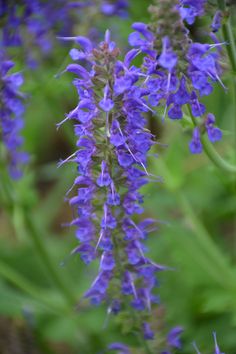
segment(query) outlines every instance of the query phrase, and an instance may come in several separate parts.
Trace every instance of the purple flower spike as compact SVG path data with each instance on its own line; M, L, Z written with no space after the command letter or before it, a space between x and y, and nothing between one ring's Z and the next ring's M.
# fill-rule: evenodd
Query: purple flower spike
M100 265L97 276L85 295L94 306L106 301L108 305L108 312L114 314L122 310L124 303L128 303L139 311L151 310L152 304L157 302L157 297L152 293L156 285L156 273L164 268L151 262L145 255L146 248L142 242L147 238L152 221L144 219L136 224L132 219L134 214L143 214L143 196L137 191L148 182L147 159L148 152L153 144L151 134L147 128L147 123L144 113L150 110L147 97L150 91L146 85L148 81L138 68L130 65L133 60L140 50L131 50L126 56L124 62L117 59L119 51L111 40L109 30L105 35L105 39L86 59L86 69L80 64L69 64L66 70L78 76L73 82L79 96L77 106L69 113L64 121L70 119L75 121L74 129L77 139L77 151L67 160L76 162L79 175L73 185L77 190L75 196L69 199L69 203L77 214L75 219L70 223L76 227L76 234L79 244L74 253L79 253L83 261L87 264L96 258L100 259ZM151 47L149 42L152 38L146 25L138 23L134 26L138 35L145 43L145 50ZM147 339L151 339L152 333L146 321L141 329ZM79 59L81 55L80 50L75 50L71 53L72 59ZM115 105L113 100L115 96Z
M193 131L193 136L191 142L189 144L189 148L191 153L194 154L200 154L202 151L202 144L200 138L200 132L198 127L196 127Z
M144 23L134 23L132 27L136 32L132 33L129 38L130 45L138 49L144 56L141 75L146 76L145 95L145 105L142 107L152 111L148 106L163 108L162 115L162 121L168 115L169 119L178 120L183 118L184 105L189 105L193 116L199 118L199 126L202 127L204 122L205 106L201 103L200 98L205 95L210 95L213 89L213 83L217 81L226 91L226 88L220 77L222 72L220 64L221 47L224 43L219 42L213 32L210 35L214 42L214 44L194 42L190 37L188 28L183 20L192 25L197 17L204 15L204 8L207 0L180 0L176 2L168 0L164 1L158 1L155 5L151 6L150 13L155 15L152 22L148 25ZM222 135L219 129L210 125L205 125L211 143L220 140ZM194 137L189 146L192 153L200 153L203 149L199 138L194 133ZM217 11L212 26L212 30L217 31L220 25L221 13ZM122 81L122 90L126 90L125 84Z
M6 58L5 53L0 49L0 79L1 83L0 88L0 126L3 142L8 155L8 164L10 176L14 179L19 179L22 175L21 166L28 162L28 155L20 151L21 146L23 143L23 139L20 134L22 129L24 126L24 122L23 117L25 109L23 103L24 95L19 90L24 81L21 73L16 73L10 74L9 72L15 64Z

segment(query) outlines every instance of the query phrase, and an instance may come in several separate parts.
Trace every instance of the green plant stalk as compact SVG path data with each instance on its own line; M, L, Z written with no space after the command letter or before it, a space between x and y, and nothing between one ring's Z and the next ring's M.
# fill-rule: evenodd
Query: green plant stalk
M235 279L233 274L230 269L221 257L221 253L216 246L204 226L201 222L192 208L191 204L188 200L184 194L183 190L177 187L178 188L173 188L176 197L182 210L183 214L192 226L196 237L195 239L198 243L201 248L204 255L205 261L208 266L209 272L219 284L224 284L225 287L232 289L232 287L235 288ZM162 174L166 176L171 186L175 186L172 182L172 176L166 165L163 160L158 160L158 168L162 170Z
M142 336L143 335L137 335L138 339L140 343L140 345L142 345L146 353L147 354L153 354L153 353L150 349L147 343L147 339L146 341Z
M233 72L233 87L234 109L234 118L236 115L236 62L236 48L234 36L230 20L230 13L229 15L226 23L223 23L222 28L222 32L224 40L229 44L226 47L227 53L230 61ZM224 12L226 11L226 7L225 0L218 0L218 5L220 10ZM234 137L235 159L235 165L236 163L236 120L234 120ZM235 256L236 243L236 237L234 237L234 243L232 248L233 250L233 256ZM233 191L235 194L236 190L236 178L234 181ZM234 225L234 229L236 235L236 218L235 216Z
M33 298L37 300L41 303L43 304L52 311L57 313L61 312L61 309L57 308L52 302L48 301L46 297L41 295L40 290L32 285L31 283L20 274L19 274L13 269L11 267L1 260L0 261L0 272L1 276L10 282L18 288L22 290Z
M34 245L36 250L45 266L45 267L50 275L55 284L64 296L69 305L70 306L74 306L76 303L76 298L72 291L71 291L69 286L66 285L62 279L60 274L59 273L59 269L55 266L48 253L41 236L35 226L33 222L33 219L31 215L27 212L25 212L25 223L27 227L28 233L28 234Z
M143 338L143 334L141 333L137 333L136 336L138 340L146 353L147 354L153 354L153 353L149 347L147 342L148 341ZM138 322L139 322L139 319L137 314L134 309L129 305L131 304L128 304L129 309L131 316L135 320Z
M221 284L223 283L222 274L225 274L224 280L224 284L229 288L231 288L235 281L230 269L225 262L221 259L221 254L202 223L201 222L192 208L191 204L182 192L178 192L177 196L180 204L185 216L190 222L193 227L195 234L195 236L198 242L202 247L202 248L208 256L212 261L208 264L212 263L214 268L219 268L220 272L216 271Z
M23 212L23 221L25 225L27 230L27 236L31 239L40 258L42 262L45 266L49 274L57 287L63 295L70 308L75 305L77 300L74 294L70 289L70 287L66 285L59 272L59 270L54 264L45 246L40 234L36 228L33 221L33 216L28 211L24 209ZM6 208L7 212L11 215L14 210L14 197L13 193L14 189L7 173L3 170L2 177L2 183L4 186L5 191L7 195L7 203Z
M225 42L227 43L226 48L227 52L231 65L232 68L234 72L235 75L236 73L236 47L233 33L230 21L230 16L227 21L227 22L222 24L222 32ZM221 11L224 12L226 11L226 7L225 0L218 0L218 6Z
M201 134L201 140L203 148L205 152L208 157L213 163L216 166L220 169L224 171L229 173L236 174L236 166L229 163L222 158L215 149L213 145L209 141L206 135ZM199 126L198 125L197 119L193 116L190 108L188 104L188 108L191 119L195 127Z

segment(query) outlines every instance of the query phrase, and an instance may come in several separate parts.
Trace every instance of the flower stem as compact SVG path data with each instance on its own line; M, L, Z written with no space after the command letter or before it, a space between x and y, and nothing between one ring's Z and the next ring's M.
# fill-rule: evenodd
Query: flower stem
M41 291L35 287L26 279L20 274L19 274L2 260L0 260L0 275L7 280L23 291L28 294L33 298L37 300L41 303L47 306L50 310L51 311L60 312L62 311L49 301L48 301L46 297L41 294Z
M230 16L228 16L228 18L226 22L222 24L222 32L225 42L227 43L226 48L231 65L232 68L235 74L236 74L236 47L233 33L230 21ZM226 11L226 7L225 0L218 0L218 6L220 10L224 12Z
M190 202L182 190L181 186L175 186L172 174L163 160L159 159L158 162L158 166L159 172L161 169L161 174L165 176L168 182L169 189L173 192L178 200L182 213L190 225L191 225L195 235L195 240L201 250L201 263L203 260L206 269L211 277L220 285L224 284L225 287L229 289L235 289L235 279L234 275L231 271L226 259L222 257L222 253L212 239L204 225L198 217L195 212Z
M27 227L29 237L30 237L34 245L37 252L45 266L47 270L55 284L64 296L69 305L70 306L71 306L75 305L76 301L76 297L74 295L72 291L70 291L70 287L65 284L60 275L57 268L54 264L50 257L42 239L42 238L35 226L33 222L33 218L32 217L29 213L25 212L25 223Z
M61 292L71 309L71 307L76 304L76 297L64 281L61 276L61 275L51 259L50 255L47 250L40 233L36 228L33 216L26 208L22 207L23 221L26 227L27 235L31 240L35 247L35 249L46 268L48 273L51 277L57 287ZM14 192L14 188L13 184L8 175L4 169L2 169L1 177L1 181L4 187L5 195L3 202L5 202L5 210L9 213L11 218L14 209L14 205L16 202Z
M229 163L222 158L218 153L213 146L209 141L205 135L201 135L201 140L203 148L206 154L209 158L214 164L216 166L223 171L231 173L236 174L236 166ZM197 120L192 114L190 107L188 106L189 113L194 126L198 126L198 124Z
M147 342L148 341L144 339L143 334L144 333L137 332L136 334L137 338L140 343L140 344L143 348L146 354L153 354L153 353L149 347ZM128 305L129 307L130 312L131 316L135 321L137 323L141 322L140 321L139 317L133 308Z

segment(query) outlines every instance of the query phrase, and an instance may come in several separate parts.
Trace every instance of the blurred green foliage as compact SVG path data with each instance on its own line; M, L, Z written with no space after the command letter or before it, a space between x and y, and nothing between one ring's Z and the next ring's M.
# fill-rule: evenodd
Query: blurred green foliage
M55 126L76 103L76 96L69 73L56 79L55 75L61 72L69 61L69 48L57 45L53 56L47 59L34 71L25 71L26 82L24 89L30 96L26 114L25 146L32 156L31 163L26 169L24 178L20 181L11 183L1 169L1 204L6 206L0 211L0 338L2 332L1 327L8 326L11 318L11 330L17 332L20 323L32 337L32 347L28 350L21 344L22 350L16 353L32 353L37 349L39 353L68 353L83 354L102 353L109 342L121 340L136 345L134 337L121 336L120 323L113 318L107 317L105 308L90 308L86 302L80 299L96 273L96 265L86 267L79 259L78 255L71 256L70 252L76 245L72 229L60 226L71 221L72 213L64 199L65 194L71 185L76 174L76 167L69 164L58 169L57 162L72 153L75 148L72 125L68 123L57 131ZM164 315L164 329L179 324L184 328L182 353L192 353L192 340L197 342L203 353L211 353L213 345L212 330L216 331L221 348L228 354L236 354L236 214L236 177L223 173L215 168L205 155L190 156L188 149L190 133L186 124L182 128L174 122L158 123L157 118L151 117L151 124L158 136L159 141L169 147L157 145L158 159L150 158L149 170L163 178L163 183L152 183L144 188L146 214L160 220L158 231L153 232L149 241L150 253L154 261L174 268L160 274L160 291ZM235 117L234 97L230 75L225 75L225 83L229 89L227 94L219 87L215 87L215 92L206 102L208 109L216 115L218 123L224 129L224 139L216 148L228 159L235 159L235 146L233 130ZM147 2L133 0L130 9L131 16L128 20L110 19L99 24L101 33L108 27L114 28L114 36L125 48L131 23L135 21L148 21ZM77 307L72 306L67 296L50 276L32 237L32 231L37 234L50 256L52 266L73 298L77 299ZM0 352L5 354L3 336L0 340ZM18 68L23 69L23 64L19 57Z

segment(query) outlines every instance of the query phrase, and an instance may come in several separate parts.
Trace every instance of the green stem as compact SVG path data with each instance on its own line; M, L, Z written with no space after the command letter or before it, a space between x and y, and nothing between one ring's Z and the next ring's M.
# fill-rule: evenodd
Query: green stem
M199 244L206 253L209 259L213 260L209 263L213 264L215 269L218 268L220 272L216 271L218 274L218 278L222 285L222 274L225 274L224 280L226 285L231 288L233 283L232 282L233 279L232 274L227 264L222 257L221 253L218 248L212 240L208 232L205 227L199 219L196 214L192 207L191 203L189 201L182 192L177 192L177 196L182 210L184 214L191 224L194 230L196 238Z
M147 354L153 354L148 345L146 340L142 337L142 333L141 336L139 333L137 336L140 342L140 343L143 347L146 353Z
M36 250L45 266L45 267L50 275L55 284L64 296L70 306L74 306L76 302L76 298L68 285L64 283L64 279L62 280L61 276L59 273L59 269L55 266L50 257L41 236L38 231L35 227L32 216L28 214L30 213L25 212L25 223L27 227L28 233L34 245Z
M13 269L0 259L0 272L1 276L10 282L15 286L27 293L33 298L37 300L41 303L45 305L51 310L58 312L61 311L59 308L55 307L56 306L49 301L48 301L46 297L41 294L40 290L35 287L26 279L20 274L19 274Z
M144 339L143 335L144 334L140 332L136 332L136 334L137 338L140 343L140 344L143 348L146 354L153 354L153 353L149 347L147 342L148 341ZM131 316L135 321L137 323L141 322L139 317L133 308L132 308L129 303L127 306L129 309Z
M162 170L162 174L165 175L171 190L175 192L174 193L182 210L183 215L185 216L189 223L192 227L195 234L195 239L202 251L202 254L206 265L206 269L209 273L221 286L224 282L224 286L231 289L232 287L234 288L235 281L234 276L218 248L212 240L208 232L205 227L199 219L193 209L191 204L186 196L180 186L175 188L172 175L168 168L163 160L158 160L158 167L159 171Z
M226 9L225 1L223 0L217 0L219 9L222 11L225 11Z
M24 222L27 227L27 235L32 241L39 256L41 260L44 264L48 272L55 284L60 290L70 307L76 304L76 298L73 293L70 289L70 287L65 284L58 269L54 264L45 246L41 236L37 229L36 229L33 217L28 211L24 209L23 212L23 216ZM4 188L7 195L7 203L6 208L12 218L12 213L14 209L15 200L15 196L13 194L14 188L10 179L8 175L3 170L2 177L2 181L5 188Z
M209 158L214 164L216 166L223 171L235 174L236 172L236 166L229 163L222 158L218 153L213 146L209 141L205 135L201 135L201 140L203 148L206 154ZM193 116L191 110L189 106L188 107L189 113L192 121L195 127L199 126L198 125L197 119Z
M233 33L232 28L230 22L230 16L225 24L224 22L222 26L222 31L225 42L227 43L226 48L231 65L234 72L235 74L236 72L236 47ZM224 0L218 0L218 6L221 11L225 12L226 10L226 5Z

